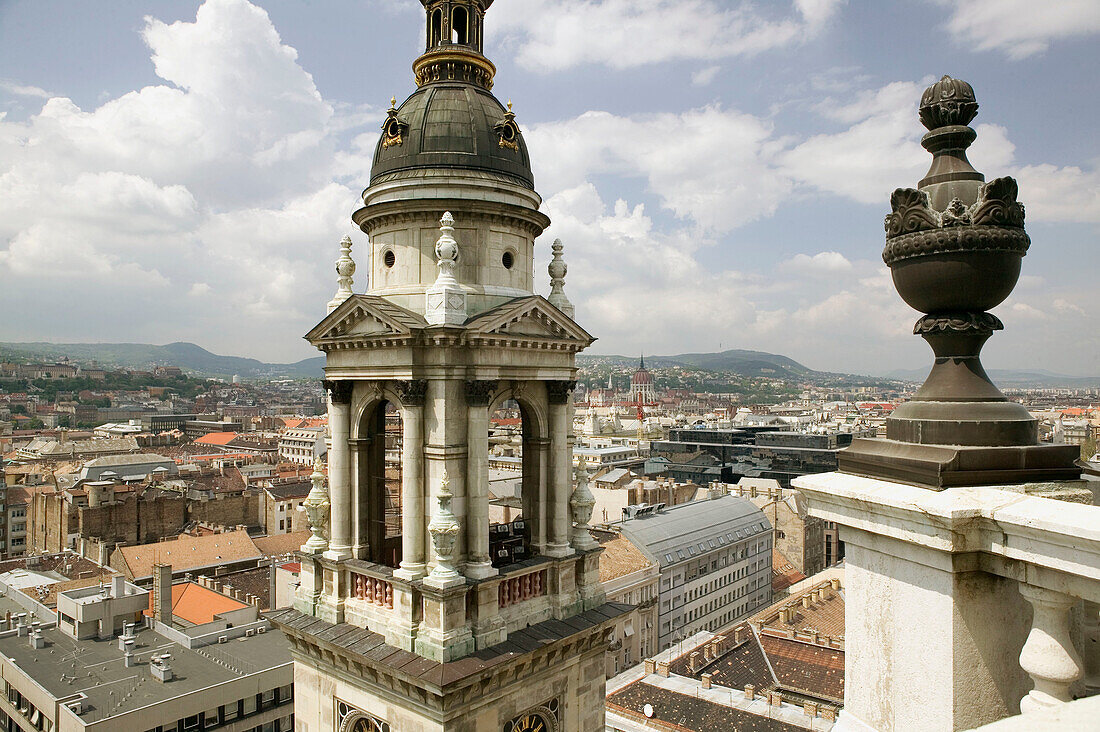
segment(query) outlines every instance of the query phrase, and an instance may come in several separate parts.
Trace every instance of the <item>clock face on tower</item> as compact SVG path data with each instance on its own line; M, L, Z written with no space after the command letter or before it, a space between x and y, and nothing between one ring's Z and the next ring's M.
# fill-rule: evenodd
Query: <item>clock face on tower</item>
M522 715L514 721L511 732L550 732L551 728L547 719L540 712L529 712Z

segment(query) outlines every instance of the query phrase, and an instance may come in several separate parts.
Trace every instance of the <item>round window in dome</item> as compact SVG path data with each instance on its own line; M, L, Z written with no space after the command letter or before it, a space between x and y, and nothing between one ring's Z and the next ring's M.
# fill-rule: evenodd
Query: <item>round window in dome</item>
M502 256L502 263L505 268L510 270L514 265L514 255L509 251L505 251Z
M394 252L391 250L386 250L383 256L383 262L386 268L392 268L395 264L396 258Z

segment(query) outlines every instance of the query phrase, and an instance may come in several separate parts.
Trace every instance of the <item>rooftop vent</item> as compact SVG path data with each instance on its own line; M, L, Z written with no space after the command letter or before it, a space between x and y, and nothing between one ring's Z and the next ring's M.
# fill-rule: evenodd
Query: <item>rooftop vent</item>
M82 692L77 692L73 698L63 701L64 706L75 714L80 715L85 711L85 705L88 698L87 695Z
M166 653L158 655L154 654L150 659L150 671L152 676L159 681L164 682L171 681L174 677L170 664L171 654Z

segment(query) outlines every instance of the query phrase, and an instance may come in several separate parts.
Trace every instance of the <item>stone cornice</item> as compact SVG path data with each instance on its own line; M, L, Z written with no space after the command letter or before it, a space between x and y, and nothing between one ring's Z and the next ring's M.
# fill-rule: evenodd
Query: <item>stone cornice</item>
M276 611L268 617L288 637L295 660L316 667L330 668L356 684L380 689L435 712L459 708L490 696L527 677L559 667L564 663L573 662L604 654L613 625L626 610L605 604L601 609L584 613L586 617L595 613L601 620L565 637L547 641L540 647L525 653L510 652L486 658L481 669L469 670L470 665L465 659L450 663L427 662L409 665L408 658L413 655L393 649L394 654L377 658L377 652L365 655L320 638L319 633L337 626L318 620L309 623L306 630L296 628L292 617L287 623L287 612L302 620L309 617L290 611ZM398 665L391 665L386 661L395 654L403 661ZM416 676L408 672L408 668L416 668ZM329 636L339 638L345 634L337 633Z
M321 352L354 350L408 348L428 346L433 347L469 347L480 348L485 347L515 350L561 351L577 354L589 345L583 342L532 335L494 334L470 334L460 330L450 329L446 331L434 329L422 329L406 335L355 335L318 339L314 344Z
M884 537L896 551L906 547L916 561L944 569L957 563L960 555L970 555L973 568L1018 578L1059 591L1072 584L1080 597L1100 602L1100 507L1030 495L1022 490L1055 492L1060 488L1075 488L1077 483L1030 484L1017 491L996 487L953 488L940 491L835 472L795 478L792 483L808 500L811 515L842 525L842 540L873 546Z
M461 213L463 222L484 222L519 228L535 238L550 224L549 218L535 209L527 209L519 206L473 199L451 198L422 198L414 200L404 200L375 203L357 210L352 217L353 222L369 235L379 228L404 224L422 224L429 227L436 222L440 210L449 210Z

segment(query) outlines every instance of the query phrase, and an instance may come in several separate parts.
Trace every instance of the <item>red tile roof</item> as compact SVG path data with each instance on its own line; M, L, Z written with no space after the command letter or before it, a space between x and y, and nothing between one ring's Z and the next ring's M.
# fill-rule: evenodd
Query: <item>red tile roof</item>
M194 440L194 444L199 445L218 446L222 446L226 445L238 437L238 433L234 432L212 432Z
M214 621L215 615L248 607L248 605L192 582L186 582L172 585L172 615L194 625L199 625ZM150 593L150 606L145 615L153 615L153 593Z

